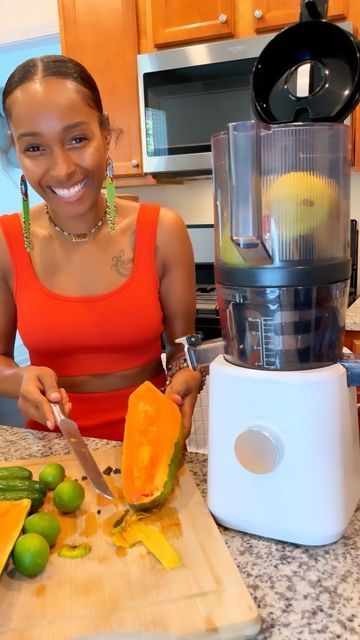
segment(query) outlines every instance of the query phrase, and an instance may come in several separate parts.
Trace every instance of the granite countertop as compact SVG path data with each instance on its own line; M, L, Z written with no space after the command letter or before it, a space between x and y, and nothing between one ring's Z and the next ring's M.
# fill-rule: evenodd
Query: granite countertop
M351 331L360 331L360 297L347 309L346 316L345 329Z
M360 638L360 511L359 506L342 539L331 545L319 547L307 547L270 540L218 527L238 568L259 610L263 623L262 631L256 636L260 640L346 640ZM0 426L0 459L4 461L64 454L68 452L68 446L61 435L45 432L33 432L20 428ZM186 455L186 461L204 498L206 494L206 455L193 453ZM90 448L113 446L115 442L86 438Z

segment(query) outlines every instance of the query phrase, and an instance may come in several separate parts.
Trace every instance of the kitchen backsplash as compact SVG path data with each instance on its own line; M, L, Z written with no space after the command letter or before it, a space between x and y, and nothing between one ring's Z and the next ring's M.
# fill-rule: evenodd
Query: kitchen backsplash
M212 181L209 179L187 180L183 184L148 186L119 189L119 192L133 193L139 196L140 201L154 202L158 202L177 211L183 218L186 224L213 224L213 218ZM353 171L351 179L351 218L356 219L360 229L360 173ZM358 296L360 293L360 280L358 286Z
M209 179L187 180L183 184L148 186L119 189L119 192L133 193L138 195L141 201L154 202L158 202L165 206L176 210L184 219L187 224L213 224L212 182L210 177ZM360 227L360 173L353 171L351 179L351 218L357 219Z
M124 192L137 194L142 202L158 202L160 204L176 211L182 216L186 224L213 224L212 180L208 179L188 180L181 184L171 184L151 186L138 187L119 189L119 193Z

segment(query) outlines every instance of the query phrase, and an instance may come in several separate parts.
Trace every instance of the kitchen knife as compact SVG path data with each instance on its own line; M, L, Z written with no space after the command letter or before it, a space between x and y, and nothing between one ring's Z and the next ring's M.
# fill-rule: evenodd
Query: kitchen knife
M84 472L96 491L101 493L111 499L115 498L88 447L81 435L77 425L74 421L65 417L60 408L59 404L50 402L57 425L68 442L74 454L78 460Z

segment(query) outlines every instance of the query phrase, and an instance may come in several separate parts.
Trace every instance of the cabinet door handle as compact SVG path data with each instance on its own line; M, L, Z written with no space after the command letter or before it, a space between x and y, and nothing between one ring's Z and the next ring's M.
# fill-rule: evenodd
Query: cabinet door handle
M223 13L219 15L219 19L218 17L219 22L223 24L227 22L227 15Z
M139 165L138 161L136 159L132 159L134 160L131 160L131 166L134 168L138 167Z
M257 19L257 20L262 18L263 17L263 13L261 9L255 9L254 14L254 18Z

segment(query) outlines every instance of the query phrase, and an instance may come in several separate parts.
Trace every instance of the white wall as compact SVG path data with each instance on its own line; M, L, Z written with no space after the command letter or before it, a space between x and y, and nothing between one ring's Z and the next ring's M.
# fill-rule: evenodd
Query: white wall
M59 25L57 4L57 0L10 0L0 0L0 44L10 43L59 33Z
M132 193L138 195L141 201L153 202L157 202L174 209L178 211L187 223L193 223L197 224L206 223L211 223L213 219L212 186L211 179L203 180L190 180L181 185L166 185L126 188L119 189L119 193ZM360 172L353 171L351 178L351 218L355 218L360 226Z
M131 193L137 195L142 202L156 202L162 205L175 210L181 215L187 224L208 224L213 222L212 183L211 178L207 179L191 180L186 181L182 184L160 185L141 187L124 188L118 189L118 193Z
M360 229L360 172L353 172L351 179L351 218L355 218L358 222L358 223Z

